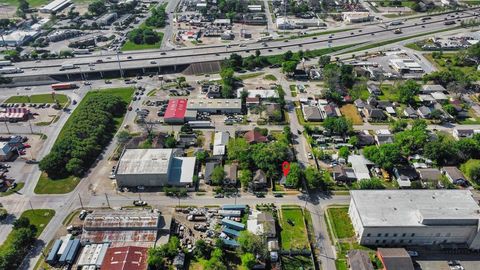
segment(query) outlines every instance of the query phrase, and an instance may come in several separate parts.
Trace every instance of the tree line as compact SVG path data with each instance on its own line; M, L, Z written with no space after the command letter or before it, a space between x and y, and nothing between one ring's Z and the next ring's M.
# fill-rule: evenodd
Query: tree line
M50 178L63 178L72 175L81 177L96 159L102 150L110 141L116 129L114 118L123 115L126 110L126 103L119 97L111 94L99 93L93 93L85 98L73 114L65 126L50 153L41 160L39 166L41 170L47 173Z

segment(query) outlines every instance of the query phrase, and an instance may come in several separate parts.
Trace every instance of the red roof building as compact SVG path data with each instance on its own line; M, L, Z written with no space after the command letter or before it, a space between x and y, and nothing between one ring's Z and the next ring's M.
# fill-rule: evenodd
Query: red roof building
M101 270L147 270L147 252L148 248L144 247L127 246L125 247L117 247L108 249L104 258L101 268Z
M187 105L187 99L170 99L167 108L165 112L164 119L165 123L183 123L185 120L185 116Z
M244 138L246 139L248 143L253 144L251 143L267 142L268 140L268 138L267 137L262 135L260 132L254 130L250 130L252 131L249 131L244 134Z

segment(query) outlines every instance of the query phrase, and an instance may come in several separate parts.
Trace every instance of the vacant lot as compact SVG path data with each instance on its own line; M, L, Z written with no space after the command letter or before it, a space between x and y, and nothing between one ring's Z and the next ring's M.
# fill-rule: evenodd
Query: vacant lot
M349 217L348 212L348 207L341 207L339 208L329 208L327 211L330 218L331 224L333 228L335 236L339 239L346 238L350 238L354 237L354 230Z
M353 125L362 125L363 123L363 121L355 105L351 104L346 104L340 108L341 113L348 119L349 119L352 121Z
M7 99L4 103L55 103L57 102L61 104L64 104L68 102L68 98L66 95L60 94L55 94L54 96L50 94L37 94L39 95L23 96L25 95L16 96L12 96Z
M161 45L164 33L158 32L158 33L160 40L157 42L153 44L136 44L130 41L128 41L122 46L121 50L124 51L144 50L153 49L159 49Z
M302 209L298 207L282 207L280 216L281 236L282 250L297 249L309 249L309 244L307 236L307 231L304 224L303 213Z

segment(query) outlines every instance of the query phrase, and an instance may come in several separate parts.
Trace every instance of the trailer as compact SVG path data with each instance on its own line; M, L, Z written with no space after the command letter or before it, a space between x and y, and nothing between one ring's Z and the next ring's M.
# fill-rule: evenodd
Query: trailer
M77 88L77 85L74 83L60 83L56 84L52 84L51 87L54 90L65 90Z
M245 210L247 207L247 205L237 204L235 205L224 205L222 206L222 210L234 210L245 211Z
M212 123L209 121L189 121L188 124L189 124L191 128L212 128L214 127Z
M80 240L78 239L74 239L70 249L66 257L66 263L71 264L73 263L76 257L81 246Z
M89 49L74 49L73 52L73 54L80 55L90 54L91 53Z
M222 225L224 225L229 228L236 230L244 230L245 228L245 224L230 220L226 218L223 218L222 221Z
M22 73L23 71L22 69L14 67L2 67L4 68L0 68L0 74L7 74Z
M63 241L61 239L57 239L51 249L46 259L46 262L50 265L55 264L58 258L57 253L61 246Z
M240 217L241 215L241 211L239 210L219 210L218 213L218 215L225 216L225 217L229 216L230 217Z
M76 69L78 67L75 64L67 63L64 64L63 63L60 69L61 71L64 70L72 69Z
M66 260L69 252L73 244L74 240L69 240L66 245L65 249L59 259L59 263L62 264L62 265L66 263Z
M8 66L12 65L12 62L9 60L3 60L1 61L0 62L0 66Z

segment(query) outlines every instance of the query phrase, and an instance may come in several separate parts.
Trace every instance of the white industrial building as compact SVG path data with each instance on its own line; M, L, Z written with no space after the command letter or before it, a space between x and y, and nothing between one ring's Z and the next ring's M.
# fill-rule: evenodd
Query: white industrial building
M34 39L40 35L40 31L32 30L16 30L8 34L4 35L2 39L0 39L0 43L2 46L5 45L14 47L17 46L21 46L30 41Z
M45 13L50 13L57 12L61 10L71 3L71 0L55 0L53 1L41 8L40 7L40 12Z
M248 98L252 98L259 97L260 99L273 98L278 98L279 96L278 91L275 89L251 89L239 88L237 91L237 97L240 98L242 94L243 90L244 91L248 93Z
M195 110L199 112L205 112L217 114L224 113L241 113L242 108L242 104L240 99L188 99L187 106L187 110Z
M480 250L480 235L479 230L480 208L474 200L470 191L466 190L354 190L350 192L351 197L349 213L359 243L363 245L386 246L435 245L446 248L468 248L474 250Z
M374 16L371 16L369 12L343 12L342 15L344 22L349 23L358 23L365 22L373 20Z
M196 157L184 157L177 155L174 149L126 149L123 153L118 165L116 175L117 187L134 187L138 186L155 187L167 185L178 186L187 186L192 184L195 167Z

